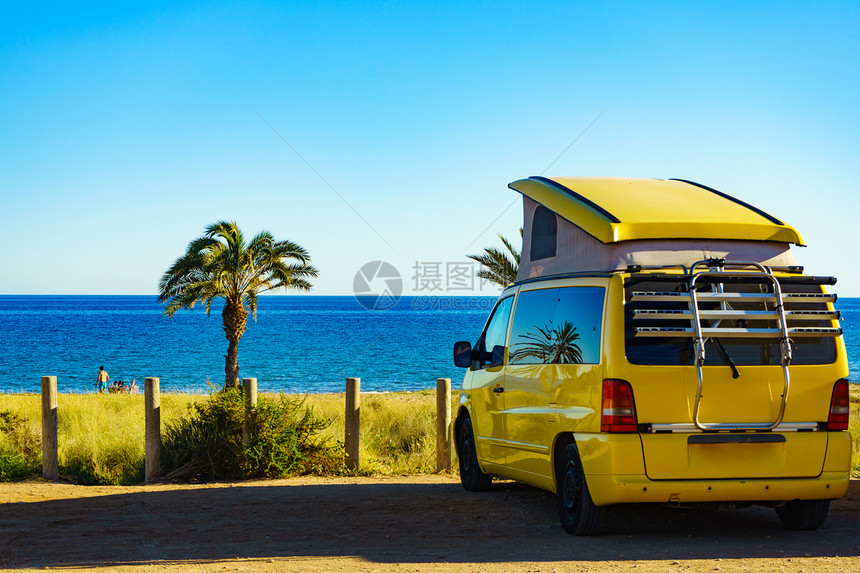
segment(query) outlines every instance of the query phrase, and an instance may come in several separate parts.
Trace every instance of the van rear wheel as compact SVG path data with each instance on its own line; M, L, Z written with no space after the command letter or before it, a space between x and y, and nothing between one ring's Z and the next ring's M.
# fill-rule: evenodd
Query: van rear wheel
M557 492L556 497L560 520L562 525L567 532L574 535L593 535L599 531L605 508L594 505L588 489L578 450L575 444L570 444L564 448L557 462Z
M784 528L792 530L816 530L825 522L829 509L830 500L799 500L790 502L776 509L777 514Z
M471 421L468 417L461 425L458 437L458 444L459 464L461 483L466 490L474 492L485 491L491 486L492 477L484 473L479 467L476 452L474 434Z

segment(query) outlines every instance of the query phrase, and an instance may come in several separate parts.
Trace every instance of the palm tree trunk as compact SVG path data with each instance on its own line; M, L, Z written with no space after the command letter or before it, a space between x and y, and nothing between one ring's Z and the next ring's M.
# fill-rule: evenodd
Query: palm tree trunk
M225 335L229 342L228 353L225 357L225 389L239 386L238 344L245 331L248 313L241 302L237 303L227 300L222 313L222 322Z

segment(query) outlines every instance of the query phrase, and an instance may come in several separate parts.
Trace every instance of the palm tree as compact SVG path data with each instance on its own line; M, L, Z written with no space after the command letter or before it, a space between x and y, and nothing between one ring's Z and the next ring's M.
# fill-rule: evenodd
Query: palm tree
M527 342L519 342L519 348L510 355L511 362L530 357L536 359L540 362L551 364L579 364L583 362L581 349L576 342L580 337L576 331L576 327L568 321L564 321L558 328L552 328L551 323L545 324L543 328L536 326L536 333L529 333L518 335Z
M483 278L504 288L515 282L520 261L520 251L514 247L508 239L500 234L498 236L508 252L493 247L485 248L485 253L481 255L467 255L467 257L478 262L483 267L476 273L479 278ZM523 234L522 226L519 231L521 238Z
M258 294L281 288L309 291L312 287L308 279L317 277L318 270L310 264L310 256L304 248L290 241L276 241L268 231L262 231L246 244L243 234L235 222L220 221L207 227L204 235L190 242L184 255L177 259L160 280L158 302L167 303L164 313L170 318L180 309L193 309L198 302L204 305L206 313L210 314L212 301L217 298L225 299L222 314L223 329L229 344L225 362L225 388L239 386L238 344L245 331L249 310L256 322Z

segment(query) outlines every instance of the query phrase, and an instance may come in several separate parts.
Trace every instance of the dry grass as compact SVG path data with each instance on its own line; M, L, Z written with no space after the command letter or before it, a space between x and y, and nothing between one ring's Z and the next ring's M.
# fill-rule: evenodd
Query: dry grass
M75 483L94 484L129 484L143 481L144 439L144 395L85 394L81 395L61 394L58 398L58 452L61 477ZM25 431L41 440L41 397L37 394L0 394L0 412L13 411L26 426ZM186 414L187 405L202 399L206 396L165 394L161 398L162 425ZM37 470L41 469L40 457L36 464Z
M359 456L361 473L389 475L436 472L436 400L435 391L428 390L416 392L377 393L362 393L360 405L361 410L360 447ZM325 432L331 439L342 442L344 436L345 394L308 394L308 402L321 417L332 420L332 424ZM455 412L459 397L456 392L452 392L452 413Z
M144 410L143 395L119 395L101 394L63 395L58 400L59 464L62 478L78 483L128 484L141 482L143 478L144 440ZM361 394L360 473L388 475L433 472L436 468L435 391L379 394L367 393ZM41 408L39 394L0 394L0 412L15 412L18 425L26 425L22 430L40 440L41 432ZM331 425L322 433L334 443L343 443L345 396L341 394L307 394L307 402L320 418L331 420ZM207 399L205 395L177 394L161 394L162 427L185 415L192 404ZM0 431L0 451L14 447ZM32 464L37 473L42 465L38 458ZM456 392L451 407L456 407Z

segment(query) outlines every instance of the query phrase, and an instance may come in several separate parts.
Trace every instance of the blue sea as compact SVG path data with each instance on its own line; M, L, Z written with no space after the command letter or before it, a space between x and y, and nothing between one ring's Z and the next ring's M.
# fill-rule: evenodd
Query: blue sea
M257 377L260 392L343 392L346 377L360 377L362 391L393 391L435 388L436 377L451 378L455 387L462 379L463 371L452 364L452 349L454 341L475 339L495 301L495 297L403 297L388 310L368 310L352 296L281 296L260 296L256 323L249 315L248 327L239 345L240 377ZM0 392L40 392L40 376L56 374L59 393L95 392L99 366L104 365L112 380L135 381L141 387L146 376L159 376L162 392L208 393L207 380L219 388L224 385L224 358L228 344L222 329L221 304L214 304L209 317L199 305L192 311L183 310L168 319L154 296L0 296Z
M464 372L452 364L452 344L458 340L475 340L496 297L404 297L388 310L368 310L353 297L303 296L284 295L259 298L257 322L251 320L239 347L240 377L256 377L261 392L341 392L347 377L360 377L362 391L400 391L433 388L437 377L451 378L456 388ZM204 393L224 383L224 356L228 346L221 327L220 306L214 305L210 317L201 308L180 312L168 320L153 296L0 296L0 392L39 392L41 375L56 375L60 393L83 393L96 391L95 379L100 365L104 365L113 380L142 383L145 376L159 376L162 392ZM837 308L842 312L851 383L860 383L860 298L848 298L837 301Z

